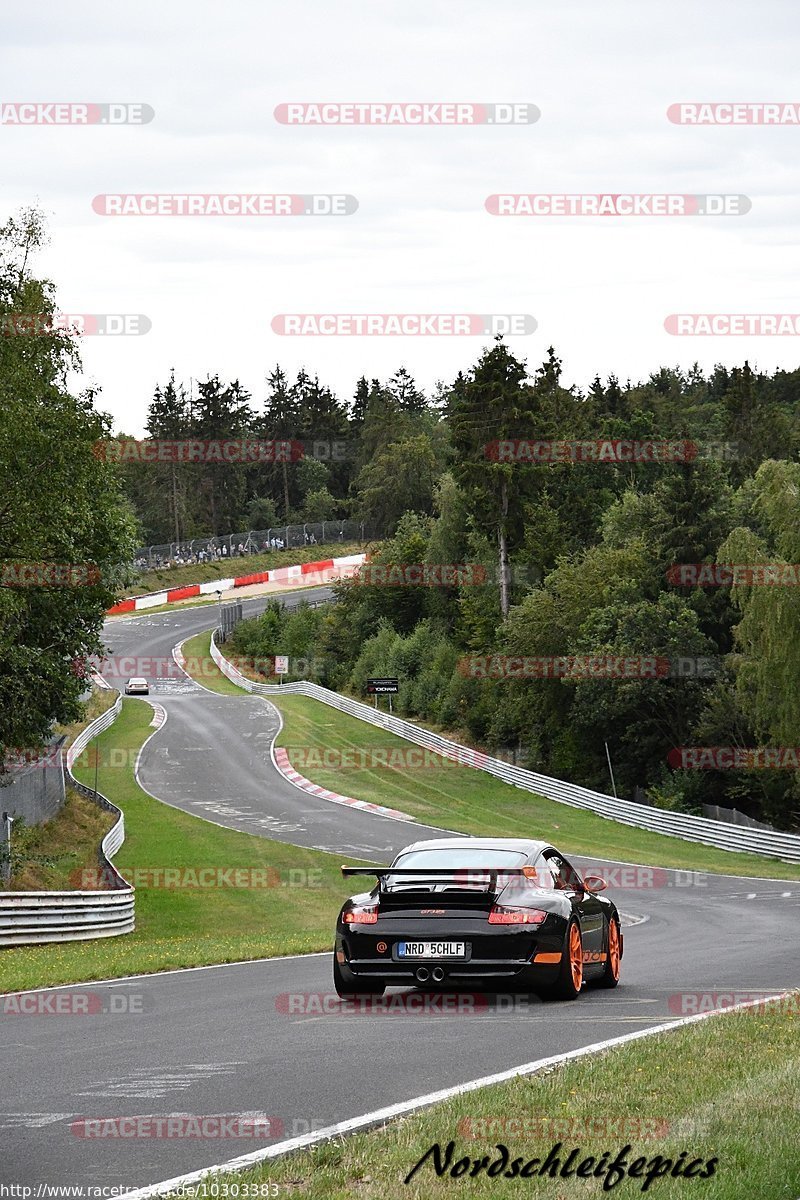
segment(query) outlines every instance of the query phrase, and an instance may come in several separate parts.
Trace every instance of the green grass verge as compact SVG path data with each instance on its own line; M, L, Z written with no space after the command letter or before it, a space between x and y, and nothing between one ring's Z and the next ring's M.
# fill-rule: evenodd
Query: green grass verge
M190 564L144 572L136 585L127 590L125 595L130 597L169 588L239 576L304 562L311 562L358 553L364 548L360 542L336 542L299 547L246 556L220 559L215 562Z
M64 735L66 739L64 743L65 748L70 745L85 728L115 704L118 695L114 689L92 686L90 695L84 703L84 715L81 720L68 726L56 725L55 732L59 735Z
M243 696L243 690L229 680L222 673L212 659L210 652L211 630L207 630L186 640L182 648L186 660L184 668L190 675L211 690L221 694Z
M732 853L627 826L514 787L470 767L459 766L365 722L353 718L319 702L296 695L270 696L281 711L284 723L276 744L286 748L294 767L307 778L328 789L400 810L427 824L476 835L540 837L558 845L565 853L691 870L800 880L800 865L754 855ZM206 686L227 693L245 694L226 679L210 658L210 632L186 641L183 652L194 661L186 665ZM382 753L388 765L369 765ZM341 768L346 756L356 765ZM413 765L424 754L423 765Z
M299 696L272 697L285 718L277 743L287 749L294 767L312 781L332 790L404 811L421 821L475 835L538 837L551 840L567 853L601 857L701 871L800 879L800 864L789 864L755 855L730 853L624 825L516 788L471 767L460 766L421 750L412 744L318 702ZM341 770L335 756L348 754L357 764L360 756L386 751L397 765L356 765ZM333 751L334 765L326 765L325 755ZM413 766L416 757L425 754L424 765Z
M136 933L92 942L0 950L0 992L184 967L330 949L334 919L341 901L352 889L339 873L341 856L300 848L220 827L152 799L138 787L132 771L136 752L151 730L152 708L141 700L128 699L115 723L97 740L100 762L97 787L125 811L126 840L114 863L136 886ZM213 876L222 886L164 886L165 879L153 873L166 870L229 872ZM88 783L94 769L75 772ZM183 874L184 882L197 877Z
M647 1173L656 1157L684 1166L717 1158L713 1176L707 1179L664 1176L644 1193L665 1200L702 1196L703 1200L793 1200L800 1195L800 1109L800 1016L769 1009L731 1014L632 1043L551 1070L458 1097L371 1133L359 1134L232 1175L215 1176L214 1183L238 1183L244 1196L244 1185L277 1184L279 1195L294 1194L313 1200L423 1200L461 1196L486 1200L502 1195L568 1200L605 1196L602 1178L488 1178L485 1174L437 1177L429 1158L406 1185L403 1180L436 1142L445 1154L449 1142L454 1142L451 1166L461 1159L499 1161L498 1143L507 1147L509 1162L539 1158L540 1169L554 1145L561 1143L558 1172L574 1148L573 1169L591 1155L596 1169L608 1151L607 1164L628 1144L627 1164L644 1159L637 1169ZM643 1195L646 1174L621 1180L609 1194L623 1198Z

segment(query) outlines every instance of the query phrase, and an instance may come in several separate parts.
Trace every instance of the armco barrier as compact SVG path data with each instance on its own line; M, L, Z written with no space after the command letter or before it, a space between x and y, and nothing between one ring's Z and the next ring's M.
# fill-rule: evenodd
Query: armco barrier
M211 655L228 679L250 692L262 695L297 694L312 698L466 766L484 771L512 785L570 806L591 811L602 817L635 827L730 851L758 854L788 862L800 863L800 836L791 834L735 826L702 817L653 808L619 799L524 769L460 745L437 734L313 683L259 684L247 679L222 655L212 635Z
M287 584L309 582L302 577L315 573L322 576L318 583L323 584L337 581L353 574L356 568L366 560L366 554L361 553L341 557L276 568L247 575L164 589L119 601L107 611L107 615L117 615L157 607L197 596L232 590L256 584L272 583Z
M104 838L99 851L100 866L114 886L106 891L52 891L0 892L0 947L94 939L121 935L134 931L134 890L110 861L124 842L124 814L104 796L76 780L72 774L72 765L92 739L111 725L121 710L122 698L118 696L115 704L82 732L66 752L66 770L71 786L106 810L117 814L117 821Z

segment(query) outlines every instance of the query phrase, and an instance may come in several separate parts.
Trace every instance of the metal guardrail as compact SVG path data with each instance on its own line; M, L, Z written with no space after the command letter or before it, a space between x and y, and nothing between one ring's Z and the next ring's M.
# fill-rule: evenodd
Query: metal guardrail
M800 864L800 836L731 825L702 817L644 806L631 801L617 799L581 786L544 776L466 747L439 735L316 684L303 681L279 685L254 683L241 674L220 652L212 634L211 655L226 677L246 690L258 695L298 694L314 699L454 761L486 772L514 786L573 807L591 811L604 818L669 836L730 851L751 853Z
M114 885L108 890L0 892L0 947L95 939L122 935L135 929L134 890L110 861L124 842L124 816L121 810L100 793L78 781L72 774L72 766L91 740L110 726L121 710L122 697L118 696L114 705L83 730L66 752L65 766L70 785L99 806L117 815L116 823L105 836L99 850L100 867Z

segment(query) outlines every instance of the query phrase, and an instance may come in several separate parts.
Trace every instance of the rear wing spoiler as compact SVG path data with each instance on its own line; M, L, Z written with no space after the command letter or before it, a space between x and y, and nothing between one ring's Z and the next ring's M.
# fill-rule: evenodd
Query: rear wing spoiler
M387 876L417 876L423 878L440 877L451 878L459 876L489 876L490 887L496 889L498 876L523 876L527 878L536 878L537 874L536 868L532 866L514 867L484 867L474 866L467 868L440 867L436 868L426 867L409 868L397 867L350 867L342 864L341 872L344 877L359 876L375 876L380 880Z
M481 874L526 875L526 877L534 877L537 871L533 866L515 867L482 867L478 866L466 867L421 867L415 868L374 866L376 867L352 867L341 865L341 874L346 877L359 875L378 876L396 874L426 876L448 876L456 874Z

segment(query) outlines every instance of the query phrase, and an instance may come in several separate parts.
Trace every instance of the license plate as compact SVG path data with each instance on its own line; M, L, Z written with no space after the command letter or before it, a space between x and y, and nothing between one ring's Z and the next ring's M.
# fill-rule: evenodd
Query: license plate
M461 942L438 941L438 942L424 941L426 942L399 942L396 947L398 958L437 959L465 958L465 943Z

